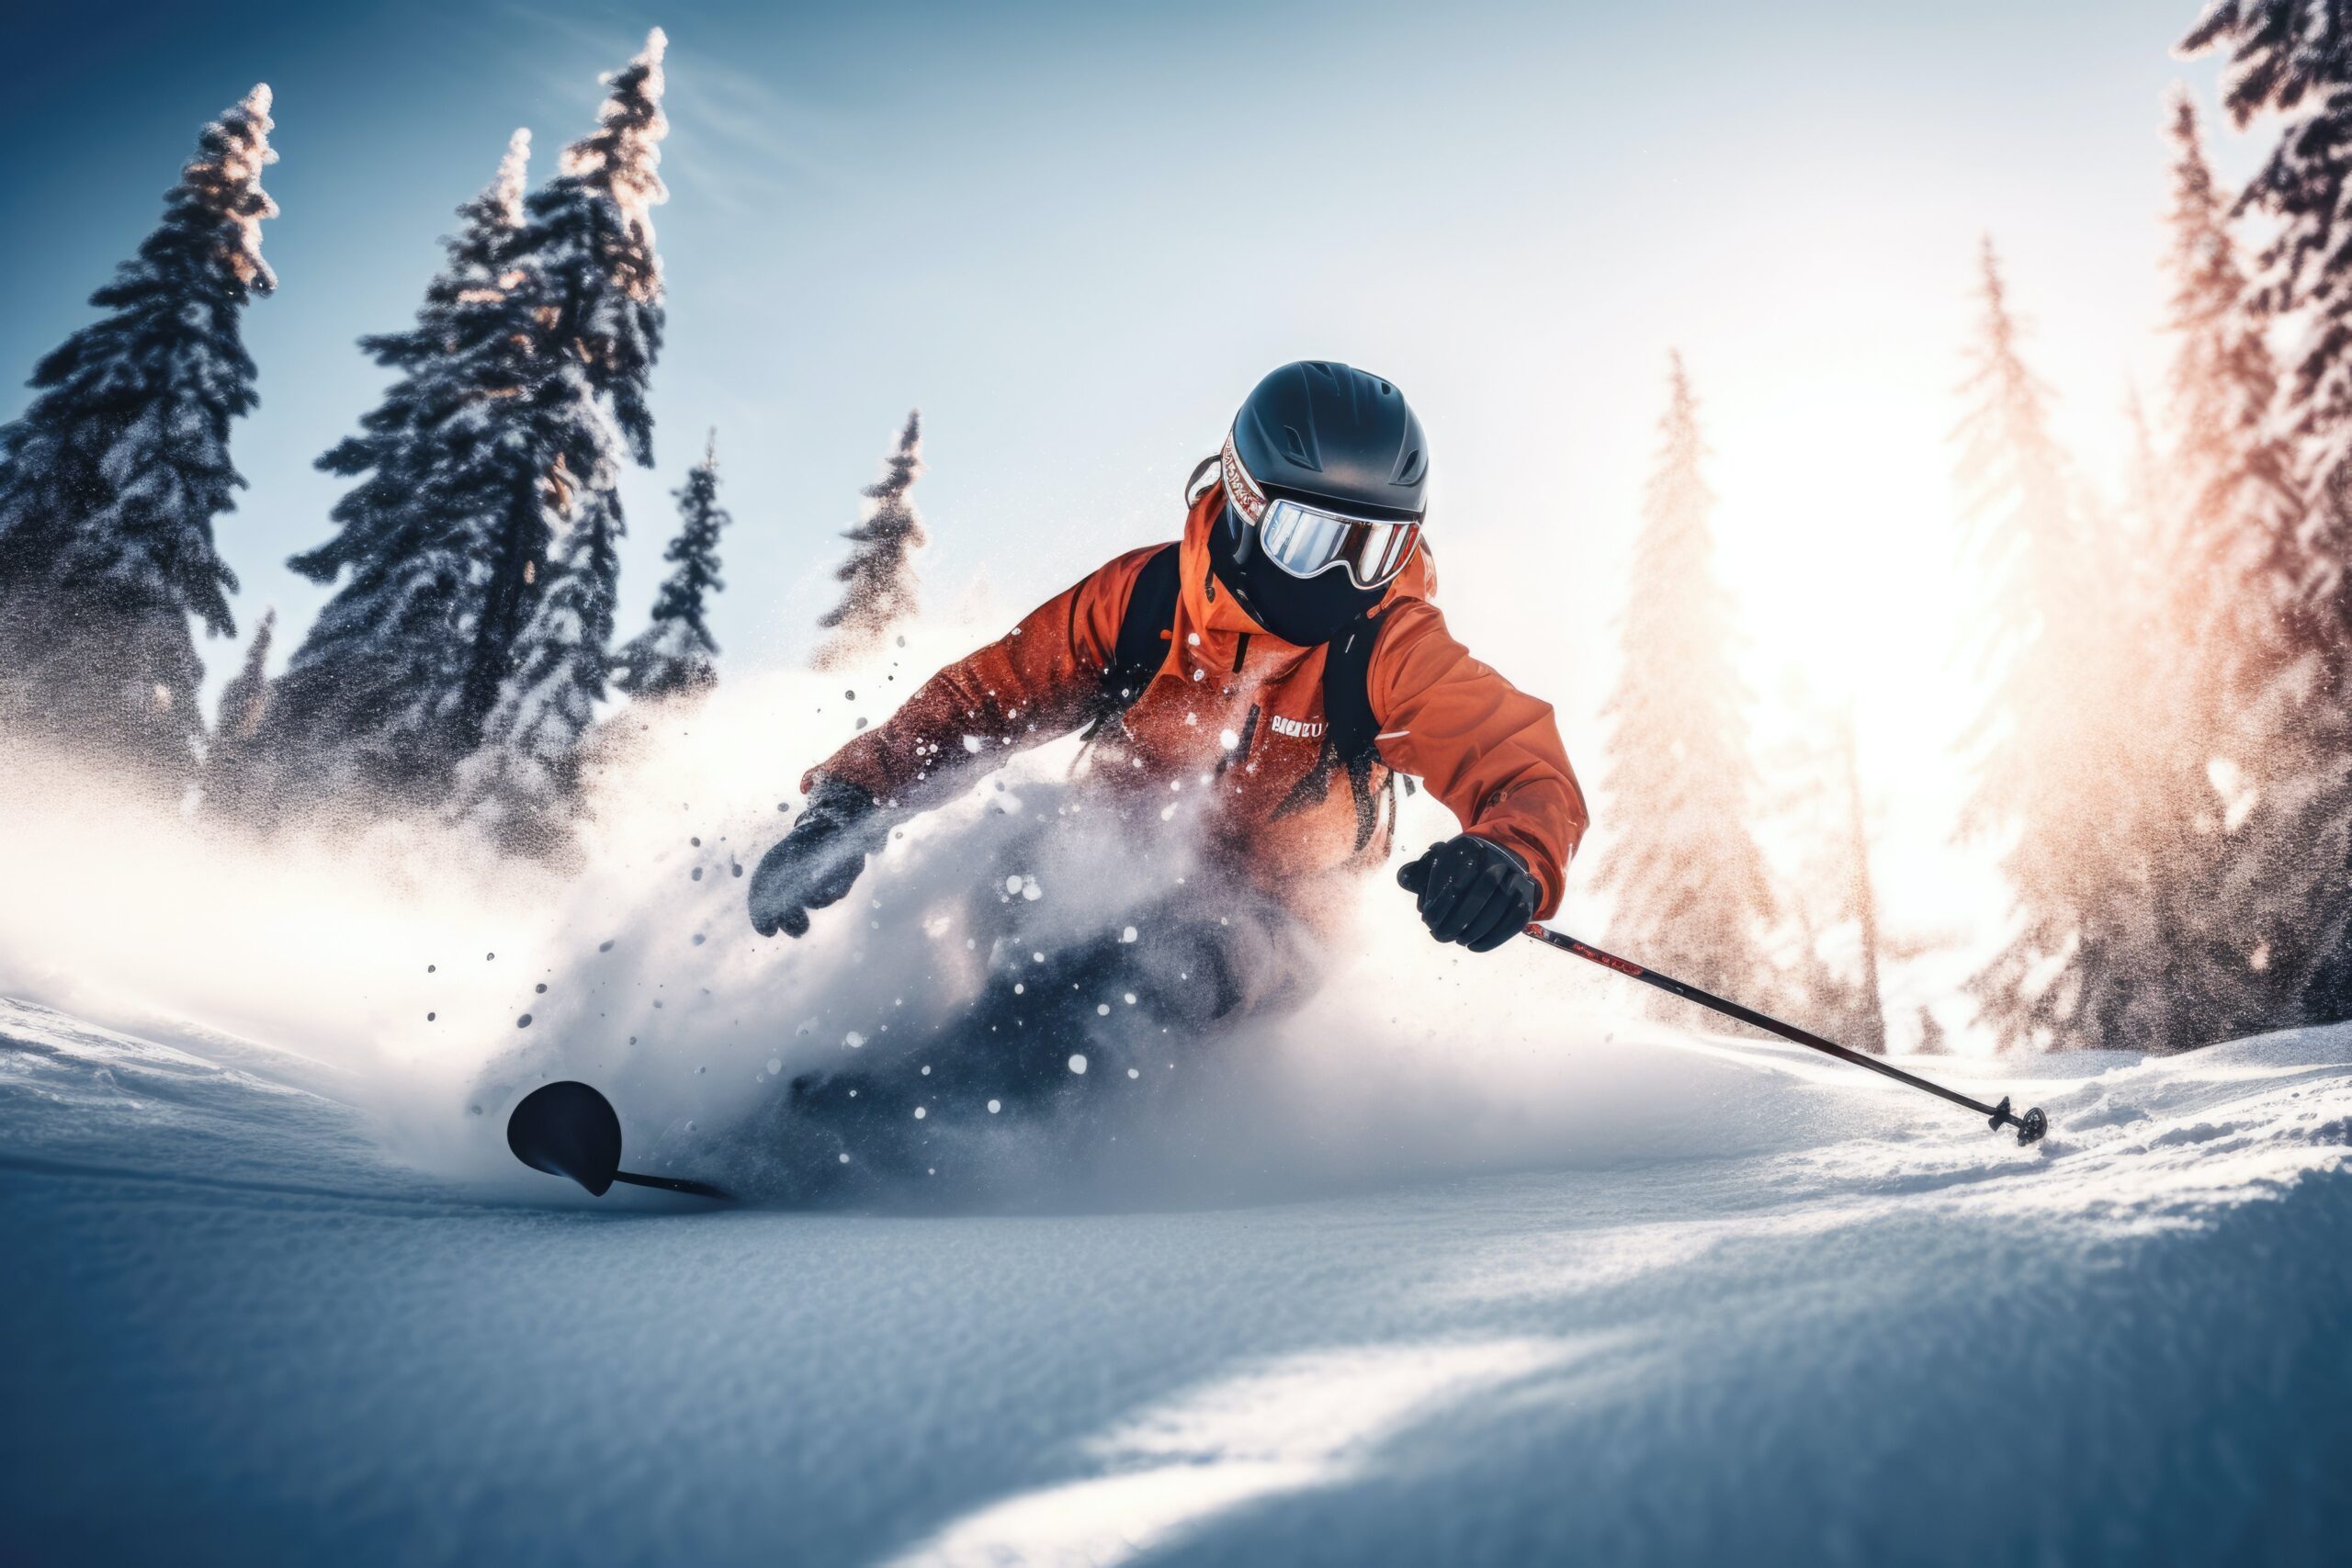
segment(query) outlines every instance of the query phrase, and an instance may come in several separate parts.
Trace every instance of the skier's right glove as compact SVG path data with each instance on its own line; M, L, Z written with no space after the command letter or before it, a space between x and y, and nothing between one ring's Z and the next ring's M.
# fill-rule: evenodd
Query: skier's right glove
M889 827L872 796L853 784L821 778L810 794L798 822L761 860L751 879L748 902L752 925L763 936L783 932L795 939L808 931L810 911L831 906L846 896L865 868L868 855L881 851Z
M1527 926L1541 897L1538 884L1517 855L1488 840L1466 833L1431 846L1422 856L1398 869L1398 886L1417 895L1418 909L1433 938L1442 942L1457 942L1477 953L1490 952L1518 935Z

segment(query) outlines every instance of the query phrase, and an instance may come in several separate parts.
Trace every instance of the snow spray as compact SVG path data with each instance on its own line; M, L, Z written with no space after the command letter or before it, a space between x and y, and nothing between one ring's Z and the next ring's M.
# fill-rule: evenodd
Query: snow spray
M1066 740L1010 760L958 798L899 829L854 890L801 941L756 936L743 910L749 868L794 818L801 773L975 639L972 627L936 629L857 670L732 680L697 703L619 710L590 782L575 860L560 867L500 858L459 829L417 820L255 834L116 792L70 762L13 753L0 780L0 989L151 1035L227 1033L266 1047L364 1111L392 1156L450 1179L548 1200L554 1180L515 1166L500 1135L506 1110L537 1085L569 1077L595 1083L621 1110L632 1163L791 1198L813 1156L860 1167L854 1147L797 1140L788 1096L808 1076L945 1067L954 1021L1007 952L974 927L975 912L1013 907L1032 951L1123 936L1159 897L1208 871L1189 851L1182 793L1164 829L1089 813L1068 782L1077 748ZM1374 876L1320 956L1320 984L1294 1006L1212 1041L1136 1032L1124 992L1091 998L1104 1049L1075 1043L1058 1069L1086 1083L1052 1116L988 1101L926 1105L892 1143L889 1183L854 1189L865 1201L1157 1203L1263 1200L1453 1171L1636 1159L1770 1136L1725 1083L1693 1089L1687 1058L1611 1042L1645 1030L1609 995L1521 952L1473 956L1430 942L1386 877ZM1405 803L1397 846L1409 854L1453 828L1424 796Z

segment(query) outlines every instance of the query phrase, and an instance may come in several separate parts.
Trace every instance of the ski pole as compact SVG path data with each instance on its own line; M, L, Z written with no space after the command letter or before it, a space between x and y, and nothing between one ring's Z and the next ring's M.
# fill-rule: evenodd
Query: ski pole
M2040 1108L2030 1108L2020 1116L2012 1111L2010 1097L2006 1096L1994 1107L1818 1035L1600 949L1569 935L1531 922L1523 934L1624 976L1792 1042L1869 1069L1988 1117L1990 1126L1997 1131L2005 1124L2016 1126L2020 1145L2033 1144L2047 1133L2047 1118Z

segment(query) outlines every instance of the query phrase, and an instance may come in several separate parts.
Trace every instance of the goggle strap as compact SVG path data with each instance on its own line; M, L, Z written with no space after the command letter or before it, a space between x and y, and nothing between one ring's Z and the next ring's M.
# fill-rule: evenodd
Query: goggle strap
M1261 521L1268 507L1267 497L1243 465L1229 429L1220 454L1220 465L1226 491L1228 498L1248 522L1254 525Z

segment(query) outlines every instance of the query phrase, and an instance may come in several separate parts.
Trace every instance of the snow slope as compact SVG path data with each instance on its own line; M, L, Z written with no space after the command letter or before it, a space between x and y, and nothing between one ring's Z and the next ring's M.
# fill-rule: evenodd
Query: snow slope
M717 1209L633 1191L600 1202L497 1159L495 1114L468 1122L463 1159L428 1154L352 1068L198 1031L116 1032L29 1003L0 1008L0 1560L922 1563L2333 1562L2351 1523L2352 1031L2279 1035L2162 1060L2120 1054L1913 1064L1982 1093L2046 1106L2053 1131L2031 1151L1942 1106L1791 1049L1690 1037L1654 1025L1387 1051L1374 1074L1313 1033L1225 1070L1221 1092L1104 1129L1080 1170L1046 1159L1031 1184L961 1203L918 1186L847 1210ZM631 1147L684 1155L674 1128L630 1118Z

